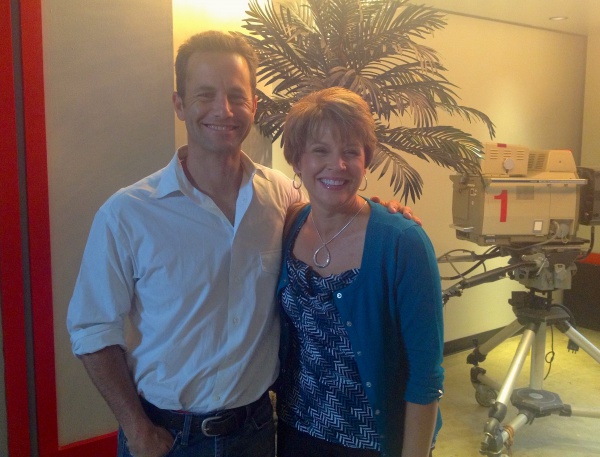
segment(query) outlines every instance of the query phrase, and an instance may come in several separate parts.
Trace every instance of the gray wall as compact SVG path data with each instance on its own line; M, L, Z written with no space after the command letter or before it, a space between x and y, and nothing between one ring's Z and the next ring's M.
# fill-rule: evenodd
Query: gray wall
M94 213L107 197L120 188L137 180L166 165L174 152L174 130L171 97L173 86L173 40L171 0L102 0L90 2L75 2L63 0L48 0L43 2L43 27L50 217L59 433L59 444L65 444L116 430L116 422L88 379L79 361L72 355L65 325L67 307L78 271L82 253Z

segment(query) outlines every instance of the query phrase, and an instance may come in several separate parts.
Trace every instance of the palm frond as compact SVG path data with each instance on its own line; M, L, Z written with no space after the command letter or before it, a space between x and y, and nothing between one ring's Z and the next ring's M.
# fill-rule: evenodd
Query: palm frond
M384 144L380 143L377 154L375 155L369 168L373 172L382 166L379 176L379 180L390 171L390 186L396 196L400 192L400 198L406 203L409 198L414 202L420 198L422 192L423 184L422 178L416 170L399 154L393 151Z
M445 104L438 104L438 107L452 115L457 114L466 120L470 123L474 121L479 121L484 123L488 129L489 134L492 139L495 135L495 126L489 117L484 113L478 110L473 108L455 105Z
M423 128L409 128L403 127L378 129L378 137L380 142L389 146L395 150L410 154L427 161L431 161L443 167L454 169L457 173L470 172L478 172L479 168L480 151L482 150L482 144L469 134L450 126L436 126Z
M459 172L478 172L481 143L470 135L454 127L438 125L440 112L472 122L481 122L485 124L492 139L495 133L493 124L489 117L479 110L461 105L456 86L448 80L437 52L423 42L428 36L446 27L445 14L433 8L412 4L407 0L298 0L281 3L276 9L270 0L262 8L256 0L250 0L244 27L248 32L246 37L254 47L259 58L258 80L267 85L272 94L259 92L259 103L255 121L263 134L275 141L281 137L286 114L293 103L309 92L332 86L341 86L360 94L369 104L377 124L379 149L370 166L372 171L380 170L380 178L389 173L392 190L406 201L420 198L424 184L417 172L402 156L408 154ZM391 128L389 124L410 125Z

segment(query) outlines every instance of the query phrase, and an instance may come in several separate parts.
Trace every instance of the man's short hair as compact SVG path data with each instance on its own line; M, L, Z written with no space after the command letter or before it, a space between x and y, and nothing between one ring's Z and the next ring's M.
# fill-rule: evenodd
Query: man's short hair
M237 54L244 58L249 68L251 89L253 96L256 92L256 71L258 64L258 59L253 48L243 36L236 34L217 31L206 31L192 36L179 47L175 63L176 81L176 91L183 100L185 93L185 87L188 61L191 55L198 52L212 52Z

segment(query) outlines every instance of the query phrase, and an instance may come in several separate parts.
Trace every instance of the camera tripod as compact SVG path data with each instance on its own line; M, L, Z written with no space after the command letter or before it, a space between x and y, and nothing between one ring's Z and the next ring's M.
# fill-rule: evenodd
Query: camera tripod
M527 424L531 424L534 419L555 414L562 416L577 416L595 418L600 418L600 409L585 408L564 404L558 394L543 389L546 334L547 327L553 325L569 338L569 349L573 350L582 349L600 364L600 351L569 323L570 316L565 307L552 304L552 292L546 292L546 297L537 295L531 288L528 292L513 292L510 301L517 319L502 329L483 344L477 346L467 357L467 363L472 364L471 373L471 381L476 391L476 399L479 404L490 407L479 452L483 455L492 456L501 456L506 444L511 443L517 430ZM504 381L501 385L489 377L479 363L485 360L488 353L508 338L513 336L522 330L523 334ZM515 384L529 353L531 353L530 378L528 387L515 389ZM518 414L510 422L502 424L507 414L509 401L517 408Z

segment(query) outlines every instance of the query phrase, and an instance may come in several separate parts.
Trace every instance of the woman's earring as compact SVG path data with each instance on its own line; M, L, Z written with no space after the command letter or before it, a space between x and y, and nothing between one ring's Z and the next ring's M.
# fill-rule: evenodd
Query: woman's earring
M360 188L357 190L362 191L366 190L368 185L368 181L366 175L366 174L362 177L364 177L365 183L363 188Z
M299 190L302 186L302 179L301 175L296 175L298 174L294 173L293 181L292 184L294 188L294 189ZM299 178L299 182L296 181L297 176Z

